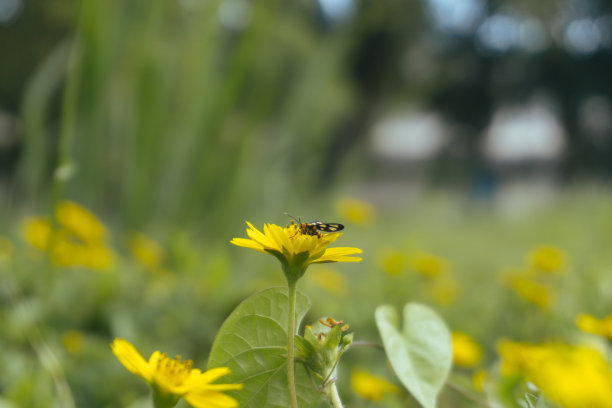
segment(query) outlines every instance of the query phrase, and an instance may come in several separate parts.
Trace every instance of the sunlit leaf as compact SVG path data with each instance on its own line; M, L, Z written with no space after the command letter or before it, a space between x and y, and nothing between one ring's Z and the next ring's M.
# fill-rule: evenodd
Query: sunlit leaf
M395 309L388 305L379 306L376 310L375 317L385 350L393 369L403 384L417 400L426 408L435 408L437 395L443 386L450 370L452 361L452 349L450 332L440 317L428 307L419 304L409 303L404 306L403 329L399 327L399 317Z
M231 393L239 402L241 408L275 407L282 408L290 407L287 380L286 353L288 309L288 297L286 288L272 288L258 293L246 299L235 309L223 324L214 342L208 362L208 368L227 366L233 371L231 375L224 377L224 382L243 383L244 389ZM316 407L320 401L321 395L313 389L304 367L300 364L296 364L296 388L300 408ZM297 327L310 307L310 300L298 291L296 309L296 325Z

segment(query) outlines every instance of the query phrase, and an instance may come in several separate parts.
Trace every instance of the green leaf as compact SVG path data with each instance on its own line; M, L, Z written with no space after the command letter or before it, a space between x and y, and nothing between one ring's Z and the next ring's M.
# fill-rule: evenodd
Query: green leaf
M404 308L404 328L400 331L399 325L399 317L395 309L388 305L379 306L376 310L375 317L385 350L393 369L403 384L420 404L427 408L435 408L437 395L443 386L449 373L452 362L452 347L450 333L442 319L432 310L426 306L414 303L407 303Z
M241 408L252 408L271 407L285 408L290 406L287 379L287 353L288 299L287 288L271 288L255 294L240 303L223 324L214 342L208 362L208 369L216 367L229 367L233 372L221 380L226 383L244 383L244 388L238 391L228 392L239 401ZM298 363L296 367L296 389L300 408L317 407L322 395L314 390L303 365ZM296 326L297 328L310 307L310 300L298 291L296 303Z

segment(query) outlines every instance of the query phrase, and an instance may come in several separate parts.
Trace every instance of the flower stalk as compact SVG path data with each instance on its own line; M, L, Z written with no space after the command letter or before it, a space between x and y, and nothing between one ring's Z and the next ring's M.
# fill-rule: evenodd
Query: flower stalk
M296 301L297 281L288 281L289 306L288 315L288 327L287 350L287 372L288 384L291 408L298 408L296 389L295 384L295 349L294 345L295 327L295 311Z
M334 408L343 408L343 406L336 386L335 381L327 386L325 390L325 394L327 395L329 401Z

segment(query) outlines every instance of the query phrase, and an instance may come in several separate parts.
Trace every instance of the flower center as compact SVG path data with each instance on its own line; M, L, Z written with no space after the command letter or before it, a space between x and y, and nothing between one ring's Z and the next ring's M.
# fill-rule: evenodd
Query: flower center
M156 369L157 373L170 383L177 386L182 385L187 379L192 369L193 361L191 360L182 361L179 355L174 359L170 359L164 353L159 360Z
M294 241L299 237L303 235L312 235L307 232L303 229L301 228L299 224L290 224L285 227L285 228L287 232L287 235L291 241Z

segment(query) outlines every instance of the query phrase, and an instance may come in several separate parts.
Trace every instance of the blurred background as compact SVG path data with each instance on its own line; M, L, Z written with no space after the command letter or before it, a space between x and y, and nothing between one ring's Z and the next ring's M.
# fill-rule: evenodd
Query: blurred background
M360 340L378 341L372 313L377 304L417 300L435 306L454 331L465 332L480 344L482 357L470 367L454 372L455 380L478 394L470 379L476 369L494 372L498 338L519 340L572 339L582 334L573 321L582 312L602 317L612 309L612 257L608 249L612 239L612 3L600 0L527 1L519 0L326 0L293 2L234 0L136 0L130 1L0 0L0 265L2 285L0 302L0 406L136 406L147 389L116 363L107 345L115 337L127 337L146 355L156 349L190 357L202 368L220 323L244 296L284 281L274 259L229 246L231 238L244 235L245 222L287 224L287 212L306 221L342 222L347 227L339 245L363 248L362 264L312 267L301 288L314 300L310 320L326 315L347 320ZM371 357L367 370L393 382L393 376L376 351L351 351L347 357L346 377ZM350 387L348 379L340 383L345 400L355 407L380 406ZM473 406L451 390L444 393L445 406ZM390 395L384 406L412 406L406 396Z

